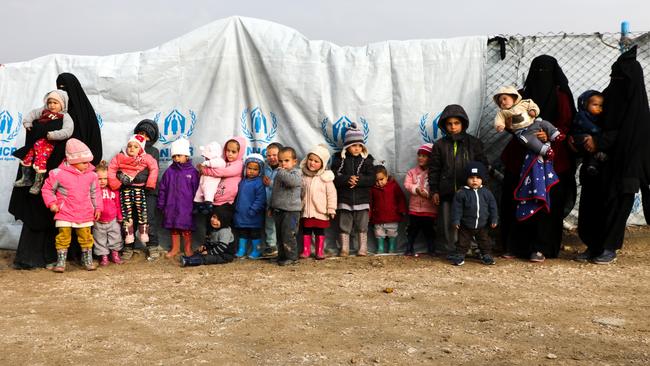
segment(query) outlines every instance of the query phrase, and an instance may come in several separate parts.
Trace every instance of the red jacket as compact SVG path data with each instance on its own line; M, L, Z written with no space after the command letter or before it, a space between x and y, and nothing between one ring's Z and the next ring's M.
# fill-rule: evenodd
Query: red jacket
M394 179L390 178L384 187L380 188L375 185L371 188L370 219L370 224L380 224L384 223L401 222L407 211L406 199L404 193Z

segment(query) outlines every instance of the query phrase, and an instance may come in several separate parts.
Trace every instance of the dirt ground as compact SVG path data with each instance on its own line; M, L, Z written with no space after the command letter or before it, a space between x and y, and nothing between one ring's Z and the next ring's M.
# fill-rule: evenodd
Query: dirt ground
M650 235L630 235L616 264L602 266L578 263L567 259L583 248L570 236L562 258L535 265L521 260L501 260L493 267L469 261L463 267L454 267L439 258L390 256L302 261L297 266L279 267L267 261L242 260L228 265L182 268L165 259L147 263L141 255L121 266L113 265L90 273L71 263L65 274L55 274L46 270L18 271L10 268L14 252L0 251L0 346L0 365L137 364L148 365L337 364L372 365L376 364L571 365L648 365L650 359Z

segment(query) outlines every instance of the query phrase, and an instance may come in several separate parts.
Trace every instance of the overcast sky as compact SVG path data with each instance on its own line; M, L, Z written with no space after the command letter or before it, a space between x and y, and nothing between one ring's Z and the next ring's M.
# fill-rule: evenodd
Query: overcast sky
M577 33L618 32L621 20L628 20L633 31L650 31L650 1L632 0L589 1L579 0L506 1L474 0L441 1L427 0L334 0L322 1L260 0L256 1L236 0L221 1L199 0L116 0L107 1L81 0L46 1L41 0L1 0L0 17L0 63L23 61L51 53L91 55L107 55L149 49L215 20L235 15L265 19L292 27L311 39L327 40L337 44L357 46L376 41L452 37L472 35L525 34L569 32Z

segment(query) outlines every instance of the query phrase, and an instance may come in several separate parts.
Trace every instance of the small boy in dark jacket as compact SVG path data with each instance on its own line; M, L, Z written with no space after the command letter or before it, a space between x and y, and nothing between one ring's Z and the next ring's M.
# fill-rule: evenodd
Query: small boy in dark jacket
M442 209L437 210L442 223L445 242L445 251L449 254L455 253L455 244L457 240L457 234L450 221L451 204L455 193L465 184L465 167L469 161L478 161L488 166L487 158L484 152L482 141L473 136L469 135L466 131L469 126L469 118L461 105L449 105L444 108L439 119L438 127L443 133L443 137L434 144L431 155L429 170L429 177L430 193L433 197L433 203Z
M182 267L216 264L223 264L232 262L235 258L235 249L234 237L230 228L233 209L231 203L213 207L213 213L210 219L211 229L204 245L198 248L192 256L182 256L180 262Z
M334 156L331 169L335 174L334 184L337 190L337 201L340 232L340 256L344 257L349 255L350 235L353 229L357 232L358 256L367 256L367 235L369 216L371 187L375 184L374 159L369 153L364 143L364 133L357 128L356 124L351 124L345 133L343 150Z
M489 265L496 264L491 254L492 244L487 227L496 228L498 221L498 213L496 201L490 190L482 185L483 180L486 175L486 168L481 162L469 162L466 167L467 185L458 190L455 194L451 212L452 217L451 222L453 227L458 231L459 239L456 254L449 257L453 265L459 266L464 264L464 257L470 246L472 239L476 240L482 255L481 259L484 264Z
M278 252L277 263L281 266L289 265L297 263L298 257L296 235L301 214L302 206L301 194L302 178L301 171L297 165L297 156L295 150L290 147L283 147L278 154L279 164L278 171L274 180L271 203L276 230Z
M261 174L264 168L264 158L259 154L251 154L245 160L244 178L239 183L237 197L235 201L235 207L234 226L238 234L238 250L236 255L239 259L247 255L247 244L250 239L251 243L251 250L248 254L248 258L253 259L259 259L261 256L261 245L262 231L264 227L264 216L266 208L266 195L265 188Z

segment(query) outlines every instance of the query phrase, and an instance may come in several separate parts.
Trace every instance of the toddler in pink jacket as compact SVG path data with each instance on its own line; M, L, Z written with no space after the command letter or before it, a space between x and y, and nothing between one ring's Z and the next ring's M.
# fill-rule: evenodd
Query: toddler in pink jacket
M98 177L90 163L93 158L91 151L84 143L74 138L67 140L65 150L66 158L58 168L51 171L42 188L42 195L45 204L54 214L55 224L59 232L55 239L55 245L57 252L57 262L52 271L57 272L65 272L67 251L71 241L71 232L74 227L82 252L82 263L88 271L96 269L92 257L93 238L91 229L95 220L99 218L103 208L103 204L99 188Z

